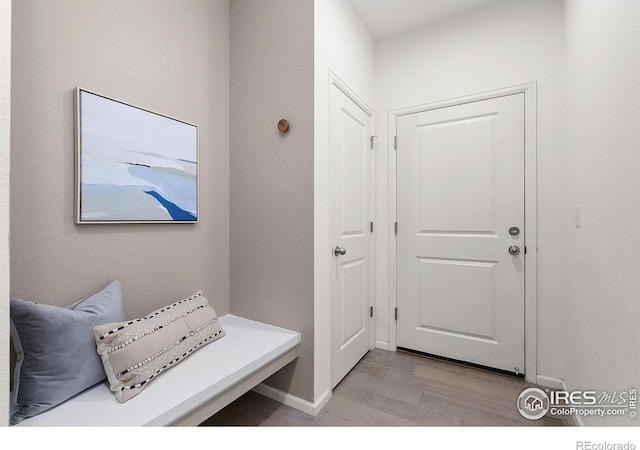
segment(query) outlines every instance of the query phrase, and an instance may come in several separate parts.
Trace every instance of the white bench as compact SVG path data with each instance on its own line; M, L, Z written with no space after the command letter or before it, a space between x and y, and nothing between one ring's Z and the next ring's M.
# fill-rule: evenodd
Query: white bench
M224 337L205 346L156 378L137 396L124 403L119 403L110 389L106 381L87 390L58 406L31 418L24 420L15 426L33 426L37 427L58 426L196 426L297 358L299 354L300 333L253 321L233 315L227 315L219 318L220 324L226 333Z

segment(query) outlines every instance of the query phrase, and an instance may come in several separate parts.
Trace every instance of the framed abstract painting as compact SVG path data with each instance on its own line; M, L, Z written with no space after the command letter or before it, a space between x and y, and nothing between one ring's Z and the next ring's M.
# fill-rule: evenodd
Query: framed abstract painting
M80 224L147 223L198 223L198 126L150 111L79 88L75 90L76 150L76 170L75 223Z

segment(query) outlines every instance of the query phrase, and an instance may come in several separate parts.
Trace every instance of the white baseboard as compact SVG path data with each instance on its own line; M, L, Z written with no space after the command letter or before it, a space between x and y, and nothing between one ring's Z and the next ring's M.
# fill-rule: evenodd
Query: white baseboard
M318 414L322 408L328 401L331 397L332 390L328 389L314 402L312 403L298 397L261 383L254 388L253 391L298 410L310 415L314 416Z
M537 384L541 386L547 387L552 389L556 389L564 391L569 392L569 389L564 379L561 379L553 377L538 375L537 378ZM584 427L585 425L583 419L578 415L574 413L571 416L572 421L579 427Z
M571 417L575 424L579 427L585 427L584 421L583 420L580 416L576 414L572 414ZM568 392L569 390L568 386L564 380L562 380L562 385L561 389Z
M555 389L563 389L564 380L558 378L541 375L537 375L536 379L536 383L538 385Z
M375 344L375 348L376 348L384 350L390 350L390 347L388 342L378 341L376 339Z

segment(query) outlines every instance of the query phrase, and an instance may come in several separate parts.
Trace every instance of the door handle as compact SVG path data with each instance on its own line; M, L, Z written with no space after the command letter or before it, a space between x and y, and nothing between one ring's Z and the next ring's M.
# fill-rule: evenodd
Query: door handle
M346 249L342 247L336 246L334 250L334 255L338 256L339 255L345 255L346 253Z
M517 246L514 245L510 246L508 250L511 255L518 255L520 252L520 248Z

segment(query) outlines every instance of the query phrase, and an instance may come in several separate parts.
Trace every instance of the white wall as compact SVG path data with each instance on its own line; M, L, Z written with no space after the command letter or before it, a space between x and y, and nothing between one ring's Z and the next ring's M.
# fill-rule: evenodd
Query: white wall
M330 71L344 82L364 101L369 105L373 104L374 42L347 0L322 0L314 2L314 34L315 72L314 101L314 271L315 275L314 286L315 368L315 401L326 399L331 387L330 354L330 273L332 260L331 223L329 172L329 121Z
M539 382L563 379L570 390L624 391L636 386L640 373L640 206L640 3L634 0L603 2L592 0L545 0L537 1L506 1L489 5L459 17L380 41L377 45L375 105L380 121L388 111L537 80L538 262L538 319L537 364ZM378 222L384 222L388 201L388 128L379 125L380 145L377 155L378 199ZM387 282L388 231L377 234L378 255L376 307L385 307L389 294ZM585 418L586 425L638 425L627 417ZM384 342L391 339L390 324L377 324L376 337ZM581 225L575 226L574 205L581 204Z
M640 3L636 0L619 0L615 2L604 2L593 0L569 0L565 2L566 50L566 113L564 125L568 135L566 148L569 160L568 182L569 194L565 209L570 210L576 203L581 205L581 228L569 227L569 256L567 262L568 290L565 302L565 318L566 364L563 375L569 388L620 391L639 386L640 374L640 48ZM591 417L583 419L586 425L638 425L640 421L616 417L598 418Z
M378 115L379 147L377 151L377 222L381 225L376 233L377 255L377 269L376 310L387 310L390 295L388 283L389 231L387 225L389 152L387 114L393 110L537 81L538 103L538 277L538 374L553 376L563 373L565 355L561 343L564 327L563 318L566 284L565 272L567 227L571 213L566 206L566 152L563 143L563 69L563 2L556 0L518 1L511 0L487 5L464 15L379 41L376 50L376 97L374 106ZM376 336L379 346L394 339L390 331L393 324L377 321Z
M9 349L9 200L10 142L10 114L11 30L11 0L0 0L0 344L3 349ZM0 351L0 392L4 393L0 400L0 426L7 426L9 422L9 396L10 374L9 351Z

